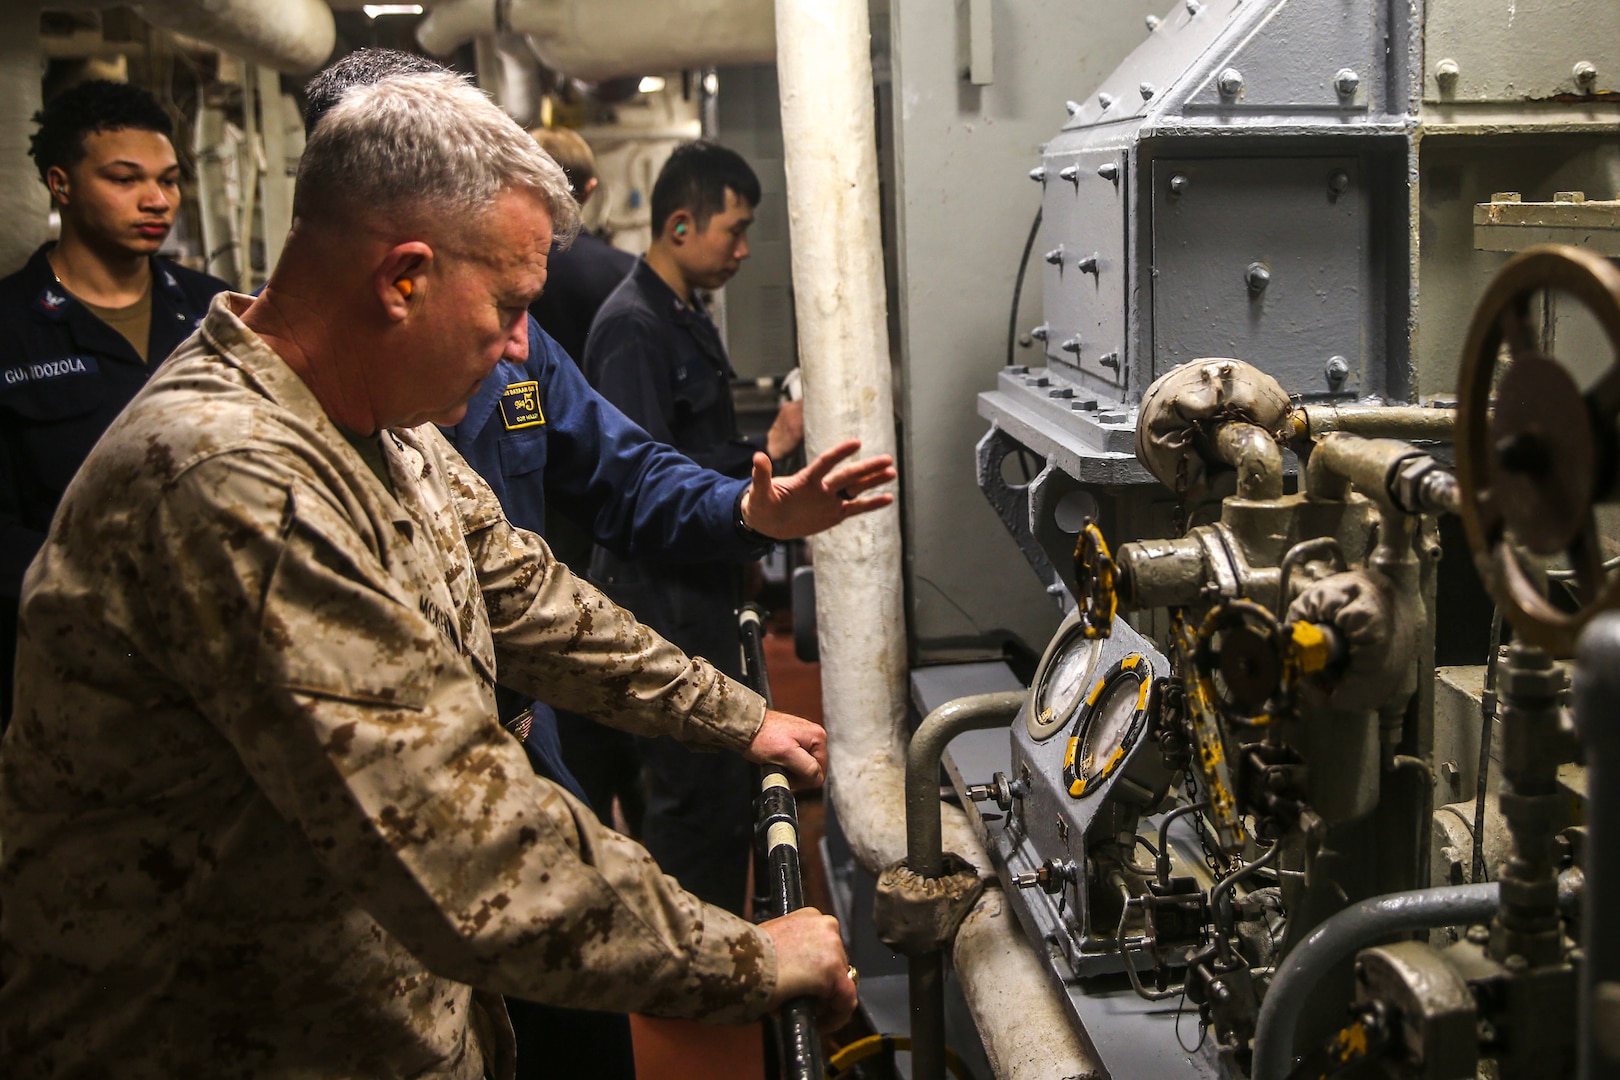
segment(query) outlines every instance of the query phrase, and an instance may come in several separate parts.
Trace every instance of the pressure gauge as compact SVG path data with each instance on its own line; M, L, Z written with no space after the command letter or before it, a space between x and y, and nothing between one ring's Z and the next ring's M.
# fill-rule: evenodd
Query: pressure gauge
M1142 654L1131 654L1120 661L1095 683L1075 721L1074 731L1066 751L1064 777L1070 795L1078 799L1095 794L1122 763L1141 737L1147 725L1148 707L1153 675L1151 664Z
M1103 645L1102 640L1088 640L1078 625L1066 629L1049 651L1036 683L1029 707L1027 725L1031 737L1038 741L1056 734L1066 725L1082 702Z

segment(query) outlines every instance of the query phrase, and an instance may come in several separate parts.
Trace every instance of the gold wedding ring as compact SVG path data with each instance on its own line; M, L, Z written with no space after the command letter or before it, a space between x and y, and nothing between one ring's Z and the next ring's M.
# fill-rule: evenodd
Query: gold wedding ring
M849 965L847 971L848 977L853 985L858 989L860 978L858 970L854 965Z

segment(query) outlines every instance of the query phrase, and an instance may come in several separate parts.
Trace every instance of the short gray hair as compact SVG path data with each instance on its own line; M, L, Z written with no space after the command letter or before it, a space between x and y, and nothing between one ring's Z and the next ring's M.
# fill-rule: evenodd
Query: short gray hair
M564 172L522 128L481 91L452 73L415 73L395 76L348 90L315 127L300 162L294 197L294 215L304 219L351 220L357 212L425 213L443 221L480 217L508 189L531 191L546 207L559 243L567 244L579 227L579 208Z

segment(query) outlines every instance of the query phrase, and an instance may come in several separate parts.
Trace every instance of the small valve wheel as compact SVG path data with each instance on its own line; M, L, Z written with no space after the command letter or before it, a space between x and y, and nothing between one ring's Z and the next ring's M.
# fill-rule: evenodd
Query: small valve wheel
M1568 246L1545 245L1529 248L1508 262L1495 277L1476 309L1461 360L1456 449L1461 516L1481 577L1517 633L1532 643L1567 655L1584 624L1600 611L1620 605L1620 581L1607 575L1593 508L1613 495L1616 454L1615 424L1620 415L1620 270L1600 256ZM1573 298L1590 312L1607 336L1612 352L1607 370L1584 392L1566 367L1544 353L1531 316L1531 299L1546 292ZM1542 557L1563 553L1573 569L1579 608L1571 614L1554 608L1522 565L1516 547ZM1512 363L1497 378L1504 345Z
M1106 638L1110 636L1118 603L1116 587L1117 570L1106 542L1094 520L1087 518L1078 534L1074 556L1074 568L1078 591L1078 613L1083 634L1088 639Z
M1194 659L1200 686L1206 697L1225 718L1265 724L1271 720L1266 708L1283 688L1287 665L1287 648L1282 630L1271 612L1260 604L1245 600L1230 600L1210 610L1198 632Z

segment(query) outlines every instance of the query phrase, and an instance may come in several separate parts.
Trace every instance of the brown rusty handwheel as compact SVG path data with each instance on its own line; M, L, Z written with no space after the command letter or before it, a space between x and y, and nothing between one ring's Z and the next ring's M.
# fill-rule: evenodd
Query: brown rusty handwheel
M1570 653L1580 629L1596 612L1620 605L1620 582L1606 576L1593 508L1610 494L1615 470L1615 425L1620 413L1620 271L1604 258L1573 247L1548 245L1530 248L1506 263L1477 306L1461 359L1456 444L1462 518L1482 579L1518 636L1557 653ZM1602 326L1614 351L1608 371L1583 394L1566 368L1542 352L1530 319L1530 303L1537 294L1551 290L1572 297L1588 309ZM1521 565L1515 546L1542 557L1563 553L1573 568L1580 608L1572 614L1555 609ZM1495 377L1504 341L1513 360L1497 383Z
M1078 613L1083 634L1088 639L1108 638L1111 634L1112 623L1117 610L1116 567L1100 528L1089 517L1084 523L1077 538L1074 559Z

